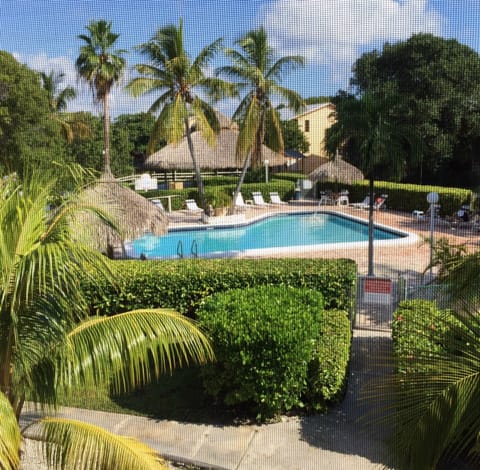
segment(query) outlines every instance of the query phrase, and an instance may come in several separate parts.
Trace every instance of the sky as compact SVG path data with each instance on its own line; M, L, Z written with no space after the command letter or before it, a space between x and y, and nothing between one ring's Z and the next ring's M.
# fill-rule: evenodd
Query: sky
M111 107L113 117L123 114L147 111L154 99L152 95L134 98L124 90L124 86L134 75L133 65L147 60L135 51L134 47L149 40L159 28L169 24L177 24L183 17L186 48L193 57L204 47L222 36L225 46L232 47L235 41L248 31L263 26L278 57L285 55L302 55L305 59L305 67L291 72L284 78L282 85L294 89L304 97L334 95L338 90L347 88L353 63L362 53L375 49L381 50L385 42L392 43L407 39L413 34L423 32L447 38L454 38L480 53L480 0L127 0L0 0L0 49L10 52L21 62L36 70L47 72L54 70L65 73L64 86L74 86L78 91L77 98L69 104L68 111L89 111L99 114L101 109L93 102L89 88L77 80L75 62L82 42L77 35L88 33L85 28L89 21L103 19L112 22L112 31L119 34L118 48L127 49L127 68L121 83L112 93ZM231 99L216 106L230 117L238 103ZM220 55L211 63L211 70L226 63L224 56Z

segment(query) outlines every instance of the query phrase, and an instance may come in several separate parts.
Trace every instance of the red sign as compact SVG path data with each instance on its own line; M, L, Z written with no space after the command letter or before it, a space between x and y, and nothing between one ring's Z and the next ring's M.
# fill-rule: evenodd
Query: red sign
M371 278L369 279L365 279L364 286L364 292L366 293L387 294L391 294L392 283L390 279Z

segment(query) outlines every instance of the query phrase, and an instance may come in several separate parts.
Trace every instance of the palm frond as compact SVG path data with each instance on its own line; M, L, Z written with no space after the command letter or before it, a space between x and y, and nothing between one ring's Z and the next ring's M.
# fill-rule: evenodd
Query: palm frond
M238 162L243 162L246 155L250 153L254 145L256 133L260 125L261 117L261 109L255 97L253 96L248 103L242 123L237 141L236 154Z
M21 437L19 428L14 411L11 406L6 396L0 391L0 468L7 470L14 470L19 467L20 459L20 455Z
M198 128L208 145L212 147L215 145L215 134L220 130L220 126L214 110L206 103L198 98L193 101L191 108L193 111Z
M284 56L277 60L273 66L269 69L265 76L268 79L275 79L279 80L283 73L292 71L304 65L305 59L301 56Z
M141 442L134 439L116 435L104 429L94 425L76 420L47 417L27 428L28 436L43 442L44 455L48 463L52 468L59 469L87 468L96 469L139 470L168 469L167 464L149 447Z
M198 70L202 70L203 68L207 66L210 61L221 48L222 46L223 39L219 38L209 45L203 48L198 55L194 60L192 64L192 67Z
M207 339L191 320L169 309L154 309L152 310L138 310L121 314L106 318L95 318L82 323L71 331L67 338L68 347L59 358L59 380L65 385L76 383L87 383L92 384L105 383L113 377L114 387L117 392L147 383L151 380L152 367L155 376L170 372L175 368L192 362L202 364L213 359L213 352Z

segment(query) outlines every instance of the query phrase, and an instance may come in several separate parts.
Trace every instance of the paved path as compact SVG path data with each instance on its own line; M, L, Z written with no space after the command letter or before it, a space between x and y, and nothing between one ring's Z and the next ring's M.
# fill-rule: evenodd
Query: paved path
M354 330L348 389L344 401L327 414L304 417L285 417L281 422L265 425L222 426L183 423L145 418L135 416L67 408L60 409L59 415L83 420L99 425L116 433L135 437L150 445L166 458L172 461L195 464L204 468L240 470L272 470L373 469L385 464L385 449L381 441L372 436L359 424L358 419L369 409L369 405L359 398L360 387L371 379L383 374L385 370L377 365L374 359L388 353L390 348L390 336L385 309L373 309L363 306L359 312L359 322L364 328ZM43 469L34 445L30 440L24 460L24 470ZM26 423L38 415L32 410L26 410L21 421Z

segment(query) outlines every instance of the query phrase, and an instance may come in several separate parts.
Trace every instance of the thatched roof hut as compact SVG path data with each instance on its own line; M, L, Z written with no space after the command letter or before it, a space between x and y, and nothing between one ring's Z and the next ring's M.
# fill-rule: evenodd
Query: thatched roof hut
M108 254L119 249L123 249L123 241L135 239L147 233L151 233L155 235L160 235L167 232L168 220L167 215L150 201L131 190L123 186L110 177L103 175L95 185L87 189L82 193L81 198L92 202L110 216L117 228L118 232L109 227L92 214L88 213L83 214L80 222L82 236L88 238L95 248Z
M328 182L326 181L350 184L356 181L364 179L363 173L356 167L345 161L338 155L335 159L323 164L318 167L308 175L309 179L315 182L319 181L322 182Z
M192 133L192 139L196 158L201 169L203 170L226 169L233 169L240 168L243 163L236 160L236 145L239 133L238 125L223 114L217 112L217 116L219 120L221 128L216 137L215 145L212 147L204 140L200 132L196 131ZM186 137L184 137L177 145L169 144L146 158L144 164L145 170L193 170L193 165ZM263 156L264 160L268 160L270 167L280 166L286 163L287 159L263 145Z

